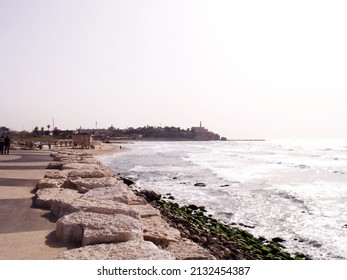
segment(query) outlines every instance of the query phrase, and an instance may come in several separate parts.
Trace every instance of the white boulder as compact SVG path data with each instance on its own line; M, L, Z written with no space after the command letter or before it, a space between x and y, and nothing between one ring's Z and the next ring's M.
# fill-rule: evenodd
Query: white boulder
M86 246L79 248L66 251L59 254L55 259L58 260L174 260L175 258L167 251L160 249L151 242L139 240L131 241L113 244L103 244Z
M76 199L63 201L52 201L51 211L54 216L60 217L76 212L82 211L85 212L90 212L110 215L117 214L121 214L135 218L140 220L140 215L138 211L132 207L128 205L114 201L108 200L99 200L83 197L81 197Z
M162 247L167 245L168 243L173 242L177 242L180 238L180 232L176 229L172 227L170 227L168 223L160 217L158 216L150 216L152 217L143 218L141 219L144 237L144 239L148 241L152 241L155 244Z
M168 246L165 249L175 256L177 260L216 260L216 258L206 249L188 239L181 239L174 242L170 242Z
M35 202L37 207L44 209L52 209L52 204L57 205L55 206L56 208L58 204L62 204L62 203L67 201L71 201L78 198L82 198L80 197L83 196L76 191L68 189L56 188L43 188L45 189L40 189L36 192L35 197Z
M111 200L130 205L136 205L140 204L144 205L147 204L146 200L143 198L136 196L130 189L129 190L125 184L121 184L117 183L119 184L111 187L95 188L88 191L85 195L85 197L90 197L94 199L102 199Z
M56 236L61 240L65 242L81 242L82 246L93 244L116 242L123 242L138 239L142 239L142 227L140 221L131 217L119 214L114 215L110 215L88 212L77 212L65 216L59 219L56 224Z

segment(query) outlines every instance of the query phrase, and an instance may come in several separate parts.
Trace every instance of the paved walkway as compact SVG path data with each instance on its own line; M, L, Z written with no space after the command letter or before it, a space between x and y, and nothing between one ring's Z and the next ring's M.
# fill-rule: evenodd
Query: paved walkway
M47 211L32 207L32 199L34 195L32 191L38 181L43 178L47 170L45 169L51 158L48 151L38 151L10 151L10 155L0 155L0 260L40 260L51 259L71 247L59 241L55 236L54 232L56 219Z

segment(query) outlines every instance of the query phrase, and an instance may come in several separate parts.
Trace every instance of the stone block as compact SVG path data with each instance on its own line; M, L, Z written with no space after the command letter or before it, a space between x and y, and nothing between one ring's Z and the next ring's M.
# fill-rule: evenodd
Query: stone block
M88 212L77 212L65 216L59 219L56 224L56 236L61 240L65 242L79 242L84 246L94 244L117 242L123 242L138 239L142 239L143 235L141 222L137 219L132 218L132 217L119 214L110 215Z
M176 258L167 251L160 249L151 242L139 240L131 241L113 244L103 244L86 246L79 248L66 251L59 254L55 259L58 260L173 260Z

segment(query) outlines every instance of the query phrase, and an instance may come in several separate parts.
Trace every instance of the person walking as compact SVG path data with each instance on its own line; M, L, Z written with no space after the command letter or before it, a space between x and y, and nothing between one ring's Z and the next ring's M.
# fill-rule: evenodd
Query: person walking
M10 145L10 137L8 136L6 136L4 140L4 145L5 151L4 149L5 154L9 155Z
M3 156L4 153L4 149L5 141L3 134L0 138L0 152Z

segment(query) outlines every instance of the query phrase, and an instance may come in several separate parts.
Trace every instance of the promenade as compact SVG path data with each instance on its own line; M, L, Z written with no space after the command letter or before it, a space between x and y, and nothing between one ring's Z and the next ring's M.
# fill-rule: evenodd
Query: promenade
M68 249L67 245L63 243L56 238L54 233L55 227L55 218L47 211L32 207L32 198L34 195L32 191L38 181L43 178L47 170L45 169L48 163L53 160L49 155L50 151L10 151L10 155L0 155L0 260L40 260L51 259L58 255L59 253Z

